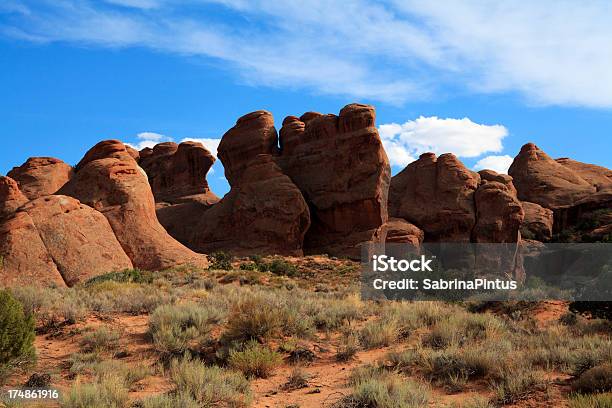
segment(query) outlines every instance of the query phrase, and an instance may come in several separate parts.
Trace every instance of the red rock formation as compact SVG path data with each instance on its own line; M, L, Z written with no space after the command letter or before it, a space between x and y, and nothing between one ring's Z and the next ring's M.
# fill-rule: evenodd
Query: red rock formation
M484 180L475 192L476 222L472 234L472 241L478 243L511 243L518 242L520 237L519 230L524 218L524 211L513 190L507 184L503 184L497 181L492 181Z
M409 244L415 247L419 247L424 239L424 232L414 225L401 218L389 218L385 226L387 232L386 235L386 243L397 244Z
M302 193L310 208L312 225L305 238L305 252L310 253L327 253L331 255L360 257L360 244L364 242L385 242L383 226L387 220L387 196L390 177L390 167L375 125L375 109L367 105L351 104L343 108L338 116L308 112L300 118L290 116L285 119L280 134L281 153L279 163L284 172L290 177Z
M552 238L553 226L553 211L534 203L524 201L521 203L525 214L524 220L521 226L521 233L523 238L546 242Z
M20 191L16 181L9 177L0 176L0 219L4 218L14 213L21 206L28 202L28 200L22 192Z
M73 173L72 167L58 159L47 157L31 157L22 166L13 168L7 175L13 179L18 183L20 189L28 199L32 200L42 196L53 194L69 181Z
M594 193L597 189L583 178L569 166L558 163L550 157L533 143L523 145L520 152L515 158L509 169L509 174L513 177L513 181L518 193L518 198L523 201L533 202L547 208L554 209L573 205L577 201Z
M568 158L560 158L555 160L571 170L592 185L596 187L597 191L601 191L607 189L612 189L612 170L608 169L604 167L586 163L579 162Z
M0 268L0 287L10 287L27 285L44 286L52 285L65 287L65 283L52 258L45 246L30 216L25 212L17 212L0 222L0 253L1 257Z
M288 177L284 175L271 156L262 154L243 167L242 174L234 173L236 180L240 180L220 202L197 217L184 214L189 221L179 224L178 219L174 232L178 239L200 252L209 253L222 250L238 255L267 254L292 255L303 255L302 247L304 236L310 224L310 220L308 208L300 192Z
M231 186L237 185L239 182L240 175L244 174L245 167L259 154L275 154L277 150L277 146L278 140L273 118L270 112L262 110L253 112L243 116L237 120L236 125L224 134L218 148L218 156L224 165L226 178Z
M205 257L197 254L185 247L170 236L158 221L155 212L155 202L145 173L128 152L124 144L115 140L110 140L99 143L91 149L77 167L77 172L70 182L61 189L60 194L69 195L103 213L108 220L118 240L135 267L150 270L157 270L188 263L207 265Z
M438 157L432 153L426 153L421 155L419 159L409 165L401 172L392 178L389 193L389 211L391 216L403 218L425 230L425 242L470 242L471 233L476 221L476 211L474 203L474 194L480 182L478 174L470 171L452 154L444 154Z
M106 218L99 212L71 197L52 195L34 200L23 206L20 211L25 212L30 216L46 248L67 285L71 286L102 274L133 268L132 264L117 240Z
M146 152L138 164L146 171L156 202L173 203L191 201L195 201L211 205L220 200L210 190L206 178L208 172L216 160L213 156L201 143L193 142L184 142L179 145L171 142L157 144L148 155Z

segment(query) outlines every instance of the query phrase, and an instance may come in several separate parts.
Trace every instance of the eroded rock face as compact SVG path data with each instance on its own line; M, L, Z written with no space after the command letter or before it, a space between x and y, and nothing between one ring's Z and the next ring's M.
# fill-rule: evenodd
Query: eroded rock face
M215 204L219 199L210 189L206 179L206 175L216 160L211 153L200 143L194 142L184 142L180 144L169 142L156 145L149 154L145 153L139 163L147 174L156 202L164 202L172 204L182 202L196 201L202 203Z
M28 202L28 200L24 194L20 190L16 181L9 177L0 176L0 219L4 218L14 213L21 206Z
M479 175L470 171L452 154L444 154L438 157L432 153L425 153L420 156L418 160L410 164L401 172L392 178L389 193L389 211L391 216L405 219L425 231L425 242L470 242L472 230L476 223L476 210L474 202L474 195L480 182Z
M26 285L45 286L53 285L61 287L66 285L50 254L47 250L31 217L25 212L18 212L0 221L0 254L2 258L0 265L0 286L7 287L22 286Z
M31 200L57 192L61 187L69 181L73 174L73 168L59 159L48 157L31 157L22 166L13 168L7 175L13 179L18 183L20 189L27 198Z
M553 211L534 203L524 201L521 203L525 213L524 220L521 226L521 233L523 238L546 242L552 238L553 228Z
M236 125L224 134L218 148L218 157L222 162L225 169L225 175L231 187L237 185L248 164L260 154L275 154L277 150L278 136L275 128L272 113L262 110L253 112L243 116L237 120Z
M34 200L21 207L19 211L24 212L30 217L43 243L66 284L70 286L109 272L131 269L133 265L117 240L107 219L99 212L71 197L56 195L51 195Z
M124 144L116 140L110 140L99 143L91 149L77 167L77 172L70 182L63 187L59 193L73 197L101 212L106 216L118 240L135 267L148 270L157 270L188 263L205 266L207 262L204 256L195 253L178 242L167 233L156 217L154 198L145 173L128 152Z
M472 241L478 243L513 243L518 242L520 237L519 230L524 218L524 212L520 202L516 197L515 191L506 184L496 181L483 180L482 184L478 188L475 193L476 221L472 235ZM507 180L510 184L512 180Z
M574 172L593 186L596 187L597 191L602 191L608 189L612 189L612 170L606 168L602 166L579 162L568 158L558 158L556 161Z
M390 166L375 125L375 109L369 105L351 104L343 108L338 116L307 112L300 118L290 116L285 119L280 134L281 153L278 162L283 170L301 191L311 210L311 228L306 234L304 246L307 253L326 253L337 256L360 257L360 244L367 241L385 242L383 225L387 222L387 198L390 179Z
M596 192L596 187L584 179L571 166L562 164L554 160L533 143L523 145L520 152L515 158L509 169L509 174L513 177L513 181L518 193L518 198L523 201L533 202L550 209L554 209L569 206L586 197Z
M390 217L385 225L386 231L386 243L397 244L409 244L415 247L419 247L424 239L424 232L419 228L405 220L400 218L396 218Z
M300 192L290 179L282 173L271 155L257 155L246 167L241 174L237 175L240 180L222 200L197 218L191 217L189 222L177 224L174 233L179 239L198 251L206 253L222 250L238 255L267 254L292 255L303 255L303 238L310 224L310 219L308 207Z

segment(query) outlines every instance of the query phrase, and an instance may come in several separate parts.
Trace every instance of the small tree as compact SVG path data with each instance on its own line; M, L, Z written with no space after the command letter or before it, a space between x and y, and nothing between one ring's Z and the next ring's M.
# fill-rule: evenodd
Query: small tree
M0 290L0 366L5 365L19 358L26 358L34 356L35 323L33 316L25 314L21 303L14 298L11 293L5 290Z

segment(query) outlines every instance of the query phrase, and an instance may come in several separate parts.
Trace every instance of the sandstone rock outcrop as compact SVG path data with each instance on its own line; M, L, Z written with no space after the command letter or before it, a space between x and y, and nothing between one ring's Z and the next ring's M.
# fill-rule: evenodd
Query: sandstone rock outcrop
M132 263L117 240L106 218L99 212L71 197L56 195L51 195L34 200L21 207L19 211L27 213L32 220L46 248L67 285L71 286L102 274L133 268Z
M59 159L48 157L31 157L23 165L13 168L7 175L13 179L18 183L20 189L27 198L31 200L57 192L61 187L69 181L73 174L73 168Z
M308 207L300 192L290 179L284 175L271 156L263 154L255 157L244 169L244 173L237 175L240 180L222 200L204 213L197 219L193 219L194 225L183 224L175 234L182 242L188 242L190 246L200 252L209 253L222 250L238 255L267 254L292 255L301 255L304 236L310 224L310 217Z
M16 181L9 177L0 176L0 219L4 218L14 213L21 206L28 202L27 198L20 190Z
M154 198L145 173L129 153L124 144L116 140L108 140L98 144L89 151L77 166L77 171L73 178L60 190L59 194L68 195L75 198L101 212L108 220L118 240L135 267L148 270L157 270L182 264L190 263L200 265L207 265L206 257L195 253L182 245L169 235L156 218Z
M474 203L474 195L480 182L479 174L469 171L453 154L444 154L437 157L432 153L425 153L399 173L392 178L389 193L389 212L391 216L405 219L425 231L425 242L470 242L472 230L476 223L476 209Z
M510 188L507 184L496 181L484 180L475 192L476 223L473 230L472 237L472 241L478 243L511 243L518 242L520 237L519 230L524 218L524 212L520 202L516 197L514 190ZM511 180L508 180L511 186Z
M238 184L241 175L245 173L245 169L253 159L260 154L275 154L277 150L278 137L274 124L274 120L272 115L269 111L259 110L243 116L237 120L236 125L226 132L223 136L218 148L218 157L222 161L225 171L225 175L230 185L233 186Z
M374 108L368 105L352 104L344 107L338 115L324 115L312 112L305 113L301 118L290 116L285 119L280 134L281 153L278 162L283 170L301 191L310 208L312 225L305 237L304 247L306 253L327 253L331 255L360 257L360 244L367 241L385 242L383 226L387 220L387 198L390 175L389 163L376 128Z
M524 238L528 239L532 239L543 242L547 242L552 238L553 228L553 211L534 203L524 201L521 203L525 214L524 220L521 226L521 233Z
M17 212L0 222L0 253L1 257L0 270L0 286L5 287L28 285L47 286L51 285L60 286L66 286L63 278L46 248L32 219L26 212Z
M569 206L586 197L596 192L596 187L584 179L571 167L560 163L554 160L533 143L523 145L520 152L515 158L509 169L509 174L513 177L513 181L518 193L518 198L522 201L527 201L535 203L547 208L553 209Z
M600 166L576 161L569 158L560 158L555 160L573 171L586 181L595 187L599 191L608 189L612 189L612 170Z
M171 142L157 144L149 154L145 154L139 162L139 164L147 174L156 202L174 203L187 200L187 197L200 196L201 200L213 204L219 200L210 190L206 178L208 172L216 160L213 156L201 143L193 142L185 142L178 144Z
M419 228L405 220L400 218L396 218L390 217L385 225L386 231L386 243L391 244L409 244L415 247L419 247L424 239L424 232Z

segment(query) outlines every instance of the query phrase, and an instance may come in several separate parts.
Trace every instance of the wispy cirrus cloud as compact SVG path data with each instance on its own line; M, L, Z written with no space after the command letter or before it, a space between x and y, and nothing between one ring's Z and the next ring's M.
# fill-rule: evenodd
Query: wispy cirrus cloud
M612 54L609 50L612 39L612 3L603 1L583 3L547 0L537 2L439 1L394 0L384 1L351 0L340 2L312 0L274 2L259 0L108 0L101 2L85 0L8 0L0 10L3 14L1 29L4 35L32 41L57 41L109 47L137 46L180 55L198 56L220 61L243 81L257 85L308 89L312 92L361 98L397 104L454 91L480 93L511 92L521 94L532 103L611 108L612 104Z

